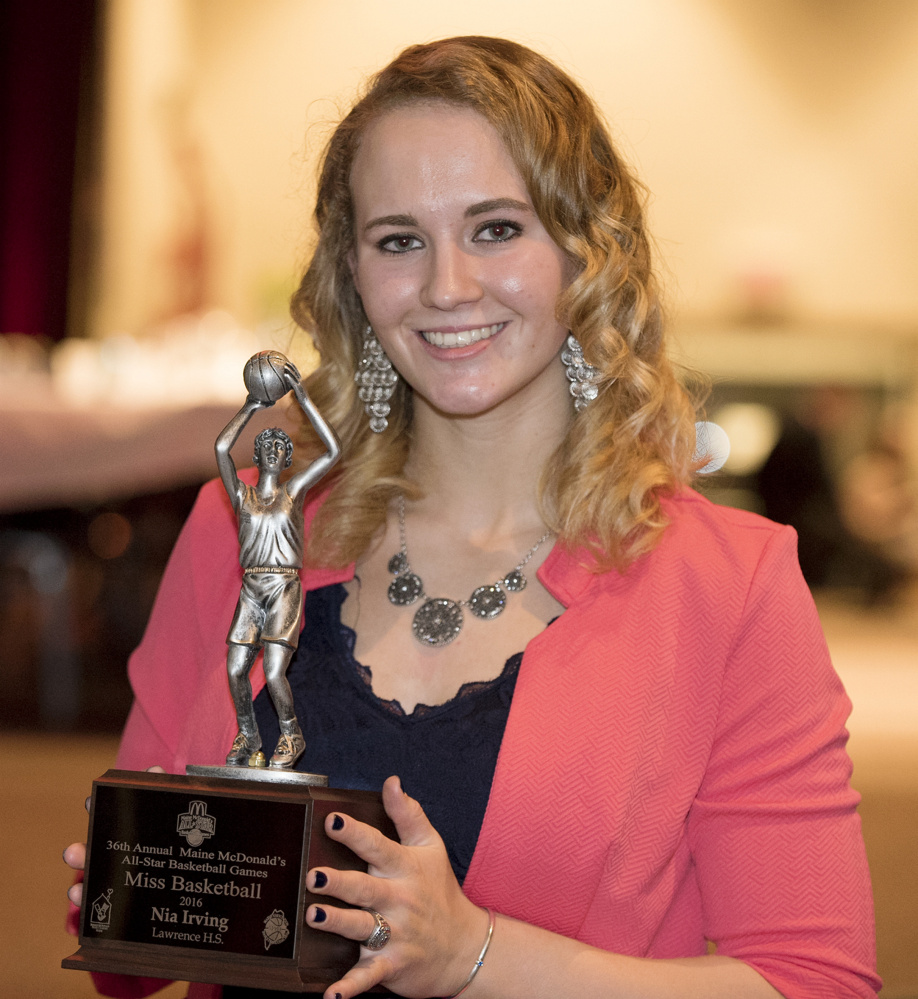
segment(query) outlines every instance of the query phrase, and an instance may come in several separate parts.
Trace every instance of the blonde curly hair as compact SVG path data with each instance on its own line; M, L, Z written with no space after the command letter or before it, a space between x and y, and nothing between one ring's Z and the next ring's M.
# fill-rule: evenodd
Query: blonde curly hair
M353 379L367 322L347 261L354 242L350 171L363 132L379 115L414 102L442 102L479 112L499 133L524 181L540 221L573 263L575 276L557 302L557 314L581 343L586 360L599 370L599 397L571 420L565 439L542 472L538 494L543 516L565 546L598 571L623 566L655 544L667 523L660 499L691 478L695 407L676 377L664 349L662 314L644 219L645 193L615 150L595 104L567 74L534 51L508 40L468 35L409 47L369 81L361 98L332 134L321 165L315 214L318 244L292 301L292 316L313 338L322 362L307 381L307 390L342 439L343 455L310 536L308 559L315 564L342 565L361 557L384 522L389 505L399 492L415 497L419 490L403 473L412 435L412 389L399 379L386 432L372 433Z

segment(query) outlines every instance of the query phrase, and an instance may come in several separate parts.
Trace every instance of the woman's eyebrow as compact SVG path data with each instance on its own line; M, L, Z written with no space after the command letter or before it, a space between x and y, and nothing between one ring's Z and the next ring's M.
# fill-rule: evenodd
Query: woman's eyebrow
M375 228L392 226L397 227L417 227L418 223L417 219L410 215L386 215L370 220L364 227L364 231L369 231Z
M469 206L464 213L466 217L470 217L497 211L517 211L531 214L533 210L529 204L509 197L486 200Z
M471 217L498 211L514 211L532 214L533 210L529 204L509 197L486 200L469 206L464 213L465 217ZM386 227L418 227L419 223L414 216L406 214L395 214L382 216L372 219L364 225L364 231L368 232L375 228Z

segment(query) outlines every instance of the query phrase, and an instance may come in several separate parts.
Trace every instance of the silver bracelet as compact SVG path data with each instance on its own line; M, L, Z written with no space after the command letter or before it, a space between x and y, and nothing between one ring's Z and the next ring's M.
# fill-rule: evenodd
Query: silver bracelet
M461 988L456 992L443 999L458 999L469 987L475 978L483 963L491 942L495 925L495 913L489 908L485 906L485 911L488 913L489 923L487 935L485 941L478 957L467 979Z

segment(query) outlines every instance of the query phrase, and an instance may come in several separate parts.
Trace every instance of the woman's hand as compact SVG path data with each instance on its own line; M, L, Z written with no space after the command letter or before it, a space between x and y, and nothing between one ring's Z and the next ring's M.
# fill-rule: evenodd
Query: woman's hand
M365 941L376 927L374 916L364 909L378 910L391 927L391 938L380 951L361 947L360 961L325 991L326 999L349 999L380 983L406 997L451 995L465 984L489 927L487 914L464 896L454 876L442 841L418 803L402 791L398 777L389 777L383 788L383 803L399 834L400 844L390 840L377 829L335 812L326 819L326 833L348 847L369 864L368 873L316 867L306 875L310 890L363 908L349 909L326 905L311 905L307 912L307 924L319 930L337 933L352 940Z
M63 861L75 871L83 871L85 866L86 850L86 844L77 842L69 845L63 852ZM77 908L81 905L83 890L82 879L69 887L67 894L69 899ZM147 768L147 772L165 773L164 769L158 765ZM85 809L89 812L92 799L88 796L85 800Z
M66 848L63 853L64 862L75 871L82 871L85 865L86 845L82 843L73 843ZM77 907L81 906L83 885L81 881L70 886L67 893L69 900Z

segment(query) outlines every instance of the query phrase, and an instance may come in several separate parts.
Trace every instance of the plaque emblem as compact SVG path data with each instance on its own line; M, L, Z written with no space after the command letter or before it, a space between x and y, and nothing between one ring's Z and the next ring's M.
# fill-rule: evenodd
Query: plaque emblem
M183 836L191 847L198 847L208 838L214 835L216 822L215 818L207 813L207 807L206 802L199 800L189 801L188 812L178 814L177 831L179 835Z
M265 948L267 951L272 944L280 944L284 942L289 935L289 924L282 910L276 908L270 915L265 918L263 934L265 943Z
M102 894L92 903L90 920L92 928L98 932L101 932L109 929L110 925L112 904L110 900L113 891L110 887L107 891Z

